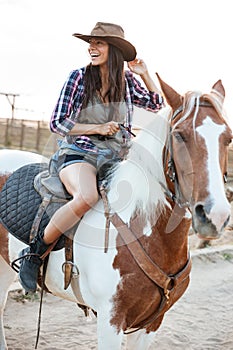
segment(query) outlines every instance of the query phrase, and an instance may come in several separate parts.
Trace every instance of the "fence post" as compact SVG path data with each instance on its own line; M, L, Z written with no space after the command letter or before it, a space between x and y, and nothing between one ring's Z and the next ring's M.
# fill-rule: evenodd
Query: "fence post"
M24 124L24 120L22 118L21 123L21 127L20 142L20 149L23 149L23 145L24 135L25 134L24 129L25 128Z
M36 142L36 150L39 151L40 141L40 122L38 119L37 123L37 127Z
M7 117L6 121L6 125L5 136L5 143L4 143L7 148L8 146L9 132L9 120Z

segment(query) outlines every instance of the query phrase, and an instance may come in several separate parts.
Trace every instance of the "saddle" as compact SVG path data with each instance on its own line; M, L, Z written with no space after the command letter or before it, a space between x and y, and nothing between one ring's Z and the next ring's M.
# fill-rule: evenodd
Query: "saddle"
M1 222L6 229L19 240L26 244L30 244L31 240L37 235L43 236L44 230L53 214L62 206L72 198L62 184L56 171L56 162L52 158L49 165L45 163L35 163L26 165L16 170L8 179L4 185L0 194L0 218ZM73 236L77 225L60 237L53 249L58 250L65 248L65 255L66 261L73 262ZM65 264L64 270L65 274L64 288L66 289L70 283L72 268L70 264Z
M32 240L38 232L39 227L41 219L45 211L49 209L49 206L51 206L53 213L63 205L73 198L67 191L60 180L58 173L52 170L50 163L50 170L45 170L36 175L34 181L34 187L41 197L42 201L35 217L30 234ZM63 244L65 248L65 262L63 266L64 278L64 289L67 289L70 283L72 278L73 268L73 239L77 226L77 225L68 231L63 236L63 242L59 244Z

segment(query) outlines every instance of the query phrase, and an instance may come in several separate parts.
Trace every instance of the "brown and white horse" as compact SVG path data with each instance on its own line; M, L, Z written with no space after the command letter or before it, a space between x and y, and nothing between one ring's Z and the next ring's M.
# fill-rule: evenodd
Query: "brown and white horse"
M104 204L102 200L82 218L74 238L74 263L79 270L80 290L85 304L97 312L98 350L121 350L124 333L126 334L128 350L148 350L156 332L162 321L165 313L182 295L188 286L191 265L189 257L188 236L191 223L195 232L205 239L218 238L229 220L230 206L224 191L224 179L227 169L228 146L232 138L232 133L223 114L224 89L220 80L214 85L210 94L202 94L198 92L189 92L181 96L158 77L165 97L171 108L166 108L155 116L154 120L146 130L142 130L134 141L127 160L120 163L110 178L109 191L107 195L110 208L110 223L108 250L104 251L106 217L104 215ZM19 252L25 245L11 235L2 234L2 245L5 249L0 257L0 310L1 314L0 337L0 350L7 349L3 325L3 312L9 286L16 277L8 262L16 258ZM50 252L45 283L53 295L78 303L70 286L65 291L63 285L64 249ZM7 254L4 239L9 241Z

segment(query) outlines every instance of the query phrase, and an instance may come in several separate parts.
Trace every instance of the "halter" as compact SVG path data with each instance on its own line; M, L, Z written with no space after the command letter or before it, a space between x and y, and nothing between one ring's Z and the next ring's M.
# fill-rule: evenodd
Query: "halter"
M160 183L163 188L164 188L165 192L165 193L173 202L177 203L180 208L188 208L190 205L189 201L185 201L185 200L181 192L175 167L173 156L172 141L172 132L171 134L172 128L170 124L170 127L168 139L165 156L164 157L164 165L168 164L167 174L171 182L174 183L175 190L175 194L167 188L164 184ZM178 115L182 112L184 108L181 104L174 112L171 118L171 121L175 120ZM199 106L204 107L213 107L211 103L207 101L203 101L199 103ZM167 160L167 158L169 154L169 158Z

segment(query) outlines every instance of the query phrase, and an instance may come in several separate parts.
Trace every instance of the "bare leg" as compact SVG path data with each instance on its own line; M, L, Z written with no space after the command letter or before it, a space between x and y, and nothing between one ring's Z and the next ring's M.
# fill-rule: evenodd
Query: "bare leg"
M87 211L98 201L98 193L96 183L96 168L87 163L77 163L68 166L60 172L60 177L68 192L72 195L73 199L68 203L62 207L54 214L45 230L44 239L42 239L38 234L31 243L29 247L25 249L21 252L21 256L28 254L27 257L22 260L19 273L19 279L23 287L27 292L32 291L32 292L36 291L39 270L43 262L41 257L47 250L49 245L57 239L63 233L76 224L85 213Z
M63 168L60 173L60 177L62 182L65 186L67 190L74 198L55 212L45 230L43 239L46 244L50 244L60 237L60 235L76 224L80 219L98 200L98 193L96 183L96 168L87 163L75 163Z

